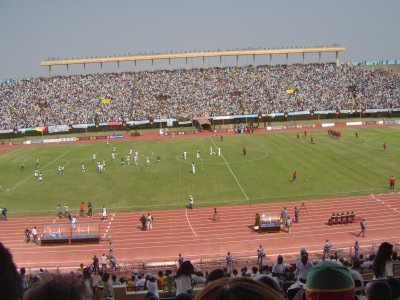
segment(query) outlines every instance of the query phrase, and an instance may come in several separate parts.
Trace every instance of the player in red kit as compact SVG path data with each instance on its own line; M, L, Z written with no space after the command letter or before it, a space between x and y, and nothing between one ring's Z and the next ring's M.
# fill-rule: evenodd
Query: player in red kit
M243 151L243 155L245 155L246 157L247 151L247 150L245 146L243 146L242 151Z
M394 189L395 181L395 177L393 176L391 176L390 181L390 189Z

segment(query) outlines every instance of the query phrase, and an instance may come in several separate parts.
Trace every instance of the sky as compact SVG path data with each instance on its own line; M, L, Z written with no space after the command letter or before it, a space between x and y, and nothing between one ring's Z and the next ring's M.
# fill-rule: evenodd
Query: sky
M141 52L171 52L245 48L281 48L339 44L347 49L340 56L341 62L371 60L400 60L400 16L400 0L338 0L334 1L320 0L282 0L278 1L262 0L247 1L231 0L204 0L200 1L180 0L148 1L120 0L109 1L99 0L49 0L29 1L16 0L10 1L0 0L0 35L1 39L0 54L0 79L21 78L47 76L48 70L39 64L50 57L75 58L95 56L122 55ZM70 70L70 74L83 74L83 67L74 66ZM65 67L53 68L53 74L66 74ZM100 72L98 65L88 66L88 73ZM266 57L257 57L257 64L266 64L270 62ZM156 62L156 69L168 69L166 62ZM133 63L121 66L122 71L133 70ZM104 72L117 70L115 65L104 66ZM253 63L246 57L240 60L241 66ZM149 69L149 64L139 63L138 69ZM273 57L274 63L284 62L282 57ZM236 64L227 57L223 65ZM209 59L207 66L215 65L217 60ZM307 61L318 61L317 57L306 57ZM184 63L178 61L172 64L177 68ZM333 54L322 59L334 61ZM295 62L298 58L289 56L289 62ZM196 66L196 62L191 62L191 66Z

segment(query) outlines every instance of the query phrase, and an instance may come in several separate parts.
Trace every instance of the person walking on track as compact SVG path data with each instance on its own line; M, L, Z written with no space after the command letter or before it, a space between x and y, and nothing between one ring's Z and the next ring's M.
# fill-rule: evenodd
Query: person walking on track
M220 218L218 214L217 208L214 208L214 211L213 218L212 218L214 222L216 221L220 221Z
M361 231L360 232L359 236L365 237L366 227L365 219L363 218L360 222Z

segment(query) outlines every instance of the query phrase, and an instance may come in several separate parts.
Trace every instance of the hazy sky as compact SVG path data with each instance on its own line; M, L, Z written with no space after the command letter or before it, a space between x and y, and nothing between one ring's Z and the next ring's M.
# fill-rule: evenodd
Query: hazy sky
M332 1L316 0L244 1L232 0L228 1L208 0L194 1L184 0L144 1L62 0L12 1L0 0L0 26L1 30L0 63L0 79L17 78L47 75L47 69L40 66L40 62L50 57L73 58L92 56L115 55L140 52L153 52L226 49L251 47L255 48L288 47L326 45L336 43L346 47L346 52L340 56L341 61L400 59L400 0L338 0ZM71 73L83 73L83 67L71 68ZM257 63L267 64L267 58L257 58ZM55 73L65 74L65 68L55 68ZM88 72L98 72L99 66L91 66ZM123 67L125 69L133 68L132 63ZM251 64L245 58L240 64ZM115 70L116 66L109 66L105 69ZM156 68L166 68L164 63Z

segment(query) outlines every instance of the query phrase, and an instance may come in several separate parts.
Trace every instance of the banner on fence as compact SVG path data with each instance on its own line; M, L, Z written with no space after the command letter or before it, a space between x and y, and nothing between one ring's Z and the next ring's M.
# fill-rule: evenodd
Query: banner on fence
M346 122L346 126L358 126L363 125L363 122Z
M324 127L334 127L335 125L335 123L322 123L321 126Z
M55 125L53 126L48 126L48 132L51 133L64 132L68 132L69 130L69 126L67 125Z

